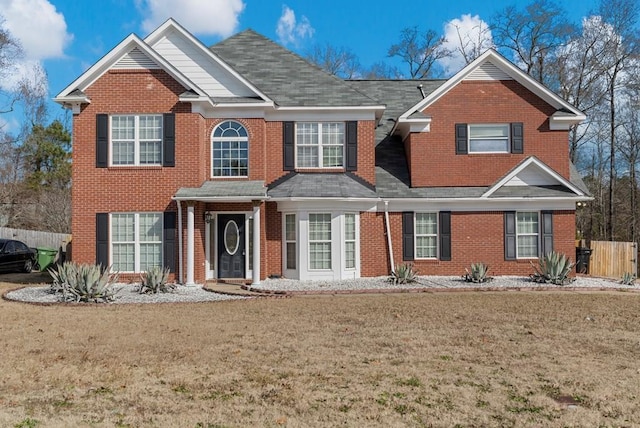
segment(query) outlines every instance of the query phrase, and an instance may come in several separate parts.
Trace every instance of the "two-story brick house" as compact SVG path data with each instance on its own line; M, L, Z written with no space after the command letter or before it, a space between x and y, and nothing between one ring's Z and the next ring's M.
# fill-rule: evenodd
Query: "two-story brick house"
M54 100L73 110L73 260L98 263L133 277L153 265L169 266L180 282L191 283L220 278L251 279L255 284L271 274L300 279L337 279L388 274L396 262L412 261L422 274L458 275L472 262L483 261L491 265L494 274L528 274L529 261L552 249L571 255L574 245L576 202L589 199L584 185L570 163L567 148L568 127L584 120L584 115L490 49L449 80L341 80L320 70L293 53L249 29L208 48L171 19L143 39L131 34L66 88Z

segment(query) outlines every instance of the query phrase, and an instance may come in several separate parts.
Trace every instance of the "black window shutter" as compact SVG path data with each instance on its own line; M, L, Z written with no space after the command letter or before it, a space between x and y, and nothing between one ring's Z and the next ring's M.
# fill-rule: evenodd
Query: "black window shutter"
M96 168L106 168L108 165L108 152L109 130L109 116L106 114L96 114Z
M108 213L96 213L96 264L101 265L103 272L109 265L108 254L109 240Z
M518 154L524 154L523 147L523 123L511 123L511 153Z
M175 272L176 244L176 212L164 212L163 225L163 264L165 268L169 268L170 272Z
M403 260L407 261L411 261L415 259L414 252L414 212L403 212L402 215L403 249Z
M175 167L175 113L168 113L163 115L163 166L166 167Z
M467 128L467 124L455 124L456 142L456 154L468 154L468 141Z
M508 212L504 212L504 232L505 254L505 260L516 260L517 256L516 251L516 213L512 211Z
M451 212L447 211L439 212L439 222L440 256L440 260L445 261L451 261Z
M293 171L295 168L295 134L294 136L295 131L294 122L283 122L283 152L284 156L283 163L283 170L288 171Z
M351 121L346 123L346 171L357 171L357 121Z
M553 216L552 211L542 211L541 214L542 221L541 228L542 233L541 238L541 249L540 256L543 256L553 251Z

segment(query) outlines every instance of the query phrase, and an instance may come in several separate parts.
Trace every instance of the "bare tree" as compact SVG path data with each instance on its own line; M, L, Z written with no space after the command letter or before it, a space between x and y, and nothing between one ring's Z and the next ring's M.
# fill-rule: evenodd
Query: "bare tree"
M457 42L454 51L464 59L465 64L469 64L477 58L488 49L494 47L490 28L481 21L469 31L463 30L460 25L454 24L457 36Z
M566 12L558 4L548 0L535 0L522 10L514 6L508 6L493 17L491 28L494 41L498 48L509 53L512 60L530 75L543 84L550 86L548 79L553 74L548 72L551 66L554 52L566 43L570 35L574 34L575 28L567 21Z
M306 59L329 73L344 79L349 79L359 76L361 67L357 57L350 49L343 47L336 47L329 44L323 45L316 45L306 54Z
M451 57L453 52L444 46L446 39L432 30L428 30L424 32L419 31L418 27L409 27L402 30L400 37L400 41L389 48L388 53L388 57L398 57L408 66L409 72L409 77L418 79L436 77L438 76L439 72L437 65L438 60Z

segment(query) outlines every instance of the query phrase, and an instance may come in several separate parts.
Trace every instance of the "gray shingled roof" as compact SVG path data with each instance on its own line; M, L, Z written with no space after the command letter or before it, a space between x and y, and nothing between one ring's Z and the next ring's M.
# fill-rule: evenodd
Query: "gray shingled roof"
M211 50L236 71L248 80L267 96L280 106L370 106L379 105L377 102L361 93L344 81L329 74L290 51L252 30L245 30L210 47Z
M386 107L379 125L376 131L376 144L380 143L387 137L394 126L398 117L404 113L423 99L418 87L421 83L425 95L429 94L447 81L445 80L350 80L346 82L354 88L372 98Z
M206 199L221 199L228 198L249 199L253 198L258 199L262 199L266 198L266 188L263 181L220 181L213 180L205 181L200 187L194 188L188 188L184 187L179 189L175 195L175 199L187 200Z
M573 184L587 195L591 196L590 192L588 188L584 182L581 175L575 166L573 162L570 162L570 180L572 184Z
M301 174L293 173L276 182L268 189L268 195L272 198L293 198L316 197L339 198L377 198L376 192L369 186L347 173L307 173Z

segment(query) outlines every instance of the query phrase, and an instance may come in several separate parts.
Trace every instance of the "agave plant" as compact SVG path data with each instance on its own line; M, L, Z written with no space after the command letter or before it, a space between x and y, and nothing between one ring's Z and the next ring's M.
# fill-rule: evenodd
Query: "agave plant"
M621 279L621 283L625 285L634 285L636 280L636 276L633 274L629 272L625 272L622 277Z
M488 276L489 266L481 262L477 263L472 263L470 267L471 268L470 272L466 267L465 270L465 275L463 275L463 279L468 282L479 283L489 282L494 278Z
M114 300L116 292L112 286L118 279L118 273L112 274L108 268L103 273L101 265L87 264L80 264L73 262L67 262L62 265L58 266L57 271L49 268L49 272L53 278L52 291L61 293L63 301L88 302L109 302Z
M572 281L572 280L569 276L574 265L566 255L552 251L539 259L539 266L535 266L532 262L531 265L534 269L534 273L530 275L531 279L536 282L543 283L549 283L557 285L564 285Z
M141 294L156 294L160 292L164 293L174 291L176 287L175 284L168 284L169 268L164 268L156 266L149 269L145 274L141 274L141 283L138 292Z
M414 271L413 264L408 263L404 263L396 266L395 270L391 274L389 281L395 284L405 284L417 282L416 275L417 277L417 271Z

